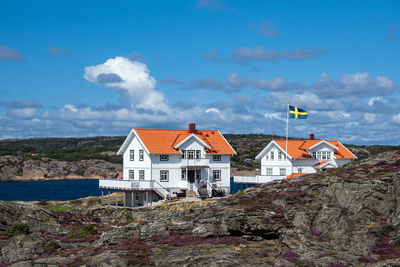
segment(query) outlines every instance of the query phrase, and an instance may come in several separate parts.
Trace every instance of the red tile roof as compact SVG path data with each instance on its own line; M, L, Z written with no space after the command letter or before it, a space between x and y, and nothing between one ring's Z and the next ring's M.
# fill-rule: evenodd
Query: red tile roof
M286 177L286 179L290 179L303 176L308 175L310 175L310 173L293 173L289 175Z
M314 165L314 167L319 167L323 165L329 161L322 161Z
M288 154L293 158L312 158L312 156L308 153L306 149L324 140L322 140L288 140ZM348 158L355 159L356 157L346 148L338 141L331 141L325 140L325 141L334 146L338 148L334 150L334 156L337 158ZM282 150L286 151L286 140L274 140L275 143L282 148Z
M180 150L173 148L178 144L186 138L192 134L187 130L158 129L134 129L144 144L151 154L180 154ZM222 135L216 130L196 130L195 135L203 141L210 146L210 149L205 149L206 153L211 154L236 154L236 153Z

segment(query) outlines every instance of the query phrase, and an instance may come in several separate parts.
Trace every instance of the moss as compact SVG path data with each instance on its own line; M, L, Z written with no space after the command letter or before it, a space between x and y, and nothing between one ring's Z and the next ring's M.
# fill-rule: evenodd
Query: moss
M0 234L0 236L11 236L24 235L29 234L29 227L27 224L21 223L16 223L10 227L5 231L1 231Z
M93 225L89 224L85 224L77 228L71 232L66 236L69 238L81 238L98 234L98 232L97 228Z
M73 207L71 207L58 205L54 205L49 208L55 211L67 211L77 209Z

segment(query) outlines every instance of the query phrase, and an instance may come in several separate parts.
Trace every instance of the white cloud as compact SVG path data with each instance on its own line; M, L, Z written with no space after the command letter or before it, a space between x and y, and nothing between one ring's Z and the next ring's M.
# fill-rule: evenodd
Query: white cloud
M368 105L370 106L372 106L376 103L380 103L378 102L383 103L385 103L384 99L381 97L374 97L370 99L369 98Z
M135 61L133 62L126 58L122 57L116 57L107 60L105 63L94 66L85 67L84 78L89 81L100 85L104 85L112 89L121 94L120 103L131 108L139 108L156 111L161 111L165 112L169 110L167 102L163 94L159 91L155 89L156 85L156 80L150 75L150 71L145 64ZM99 76L103 78L99 82Z
M400 124L400 114L396 114L392 116L392 120L397 123Z
M369 123L374 123L376 119L376 115L372 113L365 113L364 116L365 120Z

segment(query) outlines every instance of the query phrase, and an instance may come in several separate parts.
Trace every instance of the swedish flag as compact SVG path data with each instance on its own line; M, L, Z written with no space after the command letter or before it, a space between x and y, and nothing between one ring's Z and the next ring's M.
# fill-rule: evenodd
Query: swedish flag
M308 117L308 113L304 110L293 106L289 105L289 110L290 118L299 119L306 119Z

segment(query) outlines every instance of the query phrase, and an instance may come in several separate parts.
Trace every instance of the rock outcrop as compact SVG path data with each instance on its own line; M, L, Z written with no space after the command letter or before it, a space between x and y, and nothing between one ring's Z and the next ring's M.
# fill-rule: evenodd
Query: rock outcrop
M107 177L111 178L122 177L122 165L101 160L92 159L88 160L83 160L71 162L54 159L50 158L26 159L16 156L0 156L0 181L23 180L40 180L69 179L100 178Z
M400 261L400 156L399 151L383 154L347 167L328 171L298 179L279 181L248 189L233 196L217 200L172 203L151 207L130 209L83 205L83 200L66 203L62 206L71 211L55 211L49 205L41 207L26 203L0 203L0 216L8 218L2 220L1 263L22 266L54 264L120 266L144 265L227 266L253 266L257 265L272 266L344 266L359 265L398 266ZM29 233L12 235L11 227L16 223L26 223L29 227Z

